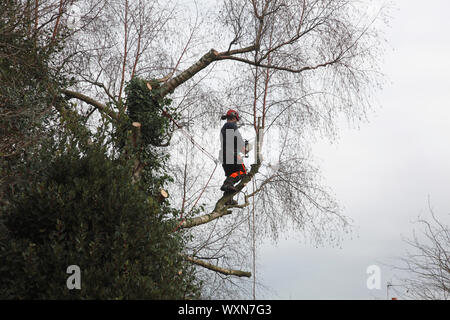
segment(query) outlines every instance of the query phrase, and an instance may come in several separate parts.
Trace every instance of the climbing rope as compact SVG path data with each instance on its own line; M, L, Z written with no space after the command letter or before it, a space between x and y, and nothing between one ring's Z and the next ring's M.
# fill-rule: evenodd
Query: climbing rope
M189 215L193 210L203 194L205 190L209 184L213 176L218 165L218 163L217 162L207 182L203 188L200 194L197 198L188 214ZM180 216L181 221L174 230L174 232L178 230L185 221L187 219L183 218L183 210L181 213L181 218Z
M252 204L252 259L253 279L253 286L252 288L253 300L256 300L256 238L255 217L255 195L253 195ZM256 188L256 182L253 178L253 191L251 192L255 192Z
M202 189L199 195L196 199L188 214L188 215L192 212L208 186L216 170L219 163L219 160L210 153L205 149L197 142L195 141L194 137L190 134L180 125L177 122L166 110L162 109L162 114L174 123L174 124L192 144L200 150L204 154L215 163L215 166L207 181L205 185ZM175 233L182 225L186 220L183 216L183 210L180 217L180 222L174 230Z
M198 143L195 141L194 137L185 130L182 126L178 124L174 118L165 110L162 110L164 116L165 116L174 123L177 128L189 139L191 143L195 146L203 153L214 162L217 164L219 163L219 160L210 153L205 149Z

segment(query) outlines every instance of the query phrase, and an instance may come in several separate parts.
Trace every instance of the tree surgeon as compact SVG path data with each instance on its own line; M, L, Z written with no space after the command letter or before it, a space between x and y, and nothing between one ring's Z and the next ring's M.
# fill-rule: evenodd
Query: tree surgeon
M231 108L226 114L221 117L222 120L228 120L221 129L220 137L221 143L221 149L219 154L219 158L222 163L226 178L221 188L224 192L224 196L231 194L237 190L234 185L242 179L247 173L241 154L245 154L246 150L245 143L238 129L237 124L239 120L239 113ZM238 203L232 199L225 204L230 205L235 205Z

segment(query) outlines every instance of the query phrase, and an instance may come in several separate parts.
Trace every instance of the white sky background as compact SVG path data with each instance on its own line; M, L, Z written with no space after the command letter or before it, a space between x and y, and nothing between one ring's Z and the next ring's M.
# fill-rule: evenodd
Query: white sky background
M419 227L413 223L419 216L429 218L428 201L429 196L435 213L448 224L450 217L450 107L450 17L450 2L446 0L395 0L390 27L385 31L389 45L382 70L386 74L388 82L377 98L381 107L368 114L369 123L362 123L359 130L342 123L339 139L332 144L327 141L318 142L314 148L314 155L321 168L324 184L332 189L346 216L352 218L355 229L355 236L344 241L341 248L315 248L308 243L300 242L295 235L288 235L276 244L268 242L258 249L256 280L271 289L257 293L257 298L272 299L386 299L386 282L392 280L397 273L384 264L395 264L393 258L403 256L407 247L401 237L410 236L413 229ZM380 266L382 279L381 290L368 290L366 286L366 268L374 264Z

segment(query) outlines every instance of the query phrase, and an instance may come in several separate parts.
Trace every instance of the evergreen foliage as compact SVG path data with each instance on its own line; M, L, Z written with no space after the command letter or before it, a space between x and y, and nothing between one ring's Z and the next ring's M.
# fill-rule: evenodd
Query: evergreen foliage
M164 109L171 110L170 108L171 100L167 98L161 98L159 92L160 84L156 81L148 82L151 86L152 90L149 89L145 80L137 78L133 78L128 84L125 91L127 96L126 102L127 106L127 113L131 121L141 123L142 127L141 126L142 141L144 145L152 145L157 146L162 144L168 139L170 123L169 118L161 116Z
M53 110L51 106L56 104L58 89L67 84L63 76L50 67L53 56L62 49L64 33L52 45L45 43L42 38L48 36L44 33L40 38L33 30L31 21L27 18L24 5L17 1L5 0L0 3L0 158L16 156L37 142L45 130L42 126L43 122Z
M133 183L131 177L132 163L121 158L111 159L102 139L98 137L79 137L72 135L58 140L52 139L43 144L40 152L24 163L21 169L28 182L18 185L9 192L0 217L0 297L6 299L178 299L199 296L199 287L193 275L193 269L180 255L186 240L181 233L173 233L174 223L173 218L175 211L149 194L143 182ZM82 290L69 290L66 286L67 275L66 270L69 265L77 265L81 268Z
M159 146L170 141L170 127L168 119L163 116L161 107L170 108L170 99L158 99L158 83L151 83L155 90L149 91L144 80L134 79L128 84L126 92L127 114L123 114L120 123L101 118L96 128L89 128L73 106L61 97L60 91L71 83L51 66L54 53L63 48L64 44L59 37L50 45L31 32L33 21L27 20L20 2L8 0L1 2L0 23L0 271L0 299L178 299L199 297L201 285L194 276L194 268L181 256L187 240L183 233L174 231L178 212L171 207L169 201L159 201L159 191L171 178L164 166L168 156ZM67 288L66 281L71 275L65 272L70 265L78 265L81 271L81 290ZM139 144L131 144L132 120L142 124ZM136 162L145 164L140 179L133 180L133 172Z

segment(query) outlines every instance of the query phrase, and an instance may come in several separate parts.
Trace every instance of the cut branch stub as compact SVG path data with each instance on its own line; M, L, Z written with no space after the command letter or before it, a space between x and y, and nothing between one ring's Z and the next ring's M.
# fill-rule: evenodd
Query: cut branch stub
M159 198L159 202L164 202L169 196L168 192L166 190L162 189L160 189Z

